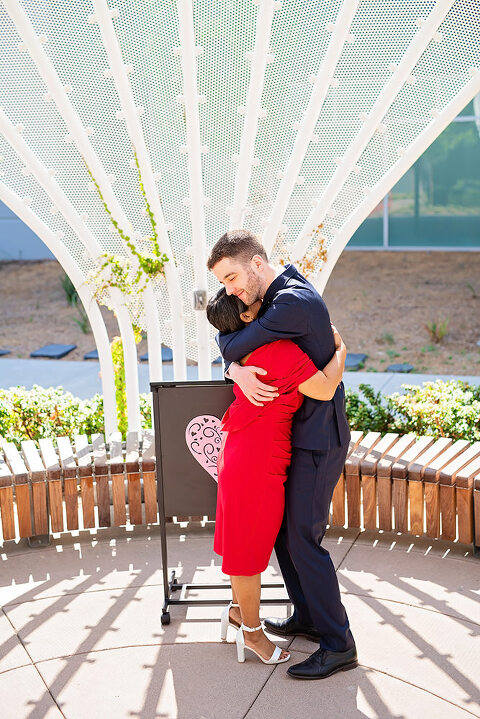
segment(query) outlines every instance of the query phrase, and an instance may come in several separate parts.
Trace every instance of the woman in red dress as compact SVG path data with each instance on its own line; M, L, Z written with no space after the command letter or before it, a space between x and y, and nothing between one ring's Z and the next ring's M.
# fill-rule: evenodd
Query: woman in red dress
M289 653L274 645L264 634L259 618L261 572L267 568L284 513L284 488L291 457L291 432L294 413L300 408L304 395L323 400L331 400L342 377L346 353L345 345L335 330L336 353L324 370L319 371L307 355L291 340L279 340L263 346L243 358L241 363L262 367L268 371L261 380L278 388L275 399L259 407L248 401L238 386L234 387L235 398L222 419L223 440L218 459L218 487L214 549L223 558L221 571L230 575L233 599L222 615L221 636L225 640L228 624L237 628L237 648L239 661L244 661L245 647L253 651L265 663L279 663L289 660ZM235 332L254 319L262 302L248 307L236 296L226 294L224 287L208 303L207 318L220 332Z

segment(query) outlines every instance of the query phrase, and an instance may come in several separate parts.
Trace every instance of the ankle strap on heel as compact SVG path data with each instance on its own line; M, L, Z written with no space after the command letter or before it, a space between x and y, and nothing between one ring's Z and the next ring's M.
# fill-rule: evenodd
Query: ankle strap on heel
M258 626L253 628L249 627L242 623L241 628L242 629L247 632L252 632L260 630L263 628L263 623L262 623Z

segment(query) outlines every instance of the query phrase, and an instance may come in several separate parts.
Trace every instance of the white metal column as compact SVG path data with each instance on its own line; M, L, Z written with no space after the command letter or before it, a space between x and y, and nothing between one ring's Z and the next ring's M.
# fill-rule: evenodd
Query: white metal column
M108 335L100 310L84 280L82 273L62 242L56 238L54 233L41 221L22 199L2 182L0 182L0 199L34 232L38 235L54 255L72 281L79 295L90 323L98 351L104 404L105 430L107 435L118 430L116 405L114 373Z
M291 256L293 261L298 261L307 251L310 238L309 233L323 221L326 213L331 207L348 177L352 171L361 172L361 168L357 164L359 158L404 84L408 79L418 60L451 7L456 0L439 0L425 21L420 26L397 68L393 68L392 76L381 91L369 113L365 114L364 123L360 131L346 150L337 169L334 173L324 192L307 218L293 246Z
M81 244L85 246L86 251L94 261L99 257L102 251L95 237L87 225L80 217L68 198L55 180L16 130L4 112L0 108L0 131L6 140L37 181L52 202L52 209L61 213L67 224L69 224ZM118 289L112 289L110 293L112 304L115 310L122 340L125 359L127 410L130 421L140 429L140 409L137 366L136 344L129 316L124 304L124 299Z
M121 109L119 116L125 119L127 131L137 154L146 196L158 227L160 251L168 256L169 260L165 266L165 275L167 284L172 322L174 368L175 378L186 379L186 365L185 344L183 328L183 301L178 274L159 197L154 175L146 145L140 119L142 108L136 106L129 80L127 68L124 64L121 51L111 18L118 15L118 11L110 10L105 0L92 0L96 13L91 19L98 22L105 50L109 59L110 67L105 74L113 78L120 101ZM148 341L149 373L151 382L162 380L161 344L161 334L158 316L150 283L145 300L145 308L148 326Z
M379 183L371 189L365 202L352 213L340 230L335 241L329 249L327 260L323 265L321 269L311 280L319 291L323 292L332 271L339 257L348 241L367 215L374 209L385 195L399 180L413 164L455 117L459 111L465 107L480 90L480 70L474 69L472 78L468 83L442 111L431 122L405 151L394 166L384 175Z
M248 191L253 166L258 166L260 160L254 157L257 132L259 118L266 117L266 110L261 107L261 100L264 84L264 77L267 64L274 61L274 56L269 50L272 23L274 11L281 9L281 4L272 0L263 0L259 4L256 22L256 31L255 46L253 51L246 54L251 63L250 83L248 89L245 107L239 107L238 111L244 115L244 122L238 155L233 159L238 162L235 181L233 204L229 211L230 215L229 230L242 228L247 210Z
M48 89L47 95L53 99L69 130L68 140L74 141L80 154L85 160L94 176L113 215L121 227L127 228L129 223L116 197L106 173L90 142L88 134L70 101L63 85L54 67L46 53L28 17L17 0L4 0L5 6L16 26L36 66ZM124 347L129 429L139 431L141 424L139 402L137 358L127 340ZM146 291L146 301L154 302L153 292L150 285ZM119 325L125 324L119 315ZM124 315L122 310L119 314Z
M319 139L314 132L316 124L332 81L335 70L345 44L350 39L350 28L358 6L358 0L345 0L338 13L334 26L331 30L331 38L325 56L320 64L316 74L310 77L313 87L309 101L298 127L296 138L288 161L284 169L280 174L281 180L274 203L263 234L263 241L268 255L272 250L278 233L281 227L286 210L296 183L301 182L299 175L304 158L311 142L317 143Z
M198 93L196 56L203 50L195 45L192 0L177 0L177 9L179 21L180 47L177 52L180 56L183 80L183 94L178 99L184 104L185 110L187 158L188 158L189 196L183 200L190 208L195 289L207 292L206 241L204 208L211 202L204 196L201 153L209 150L201 144L198 104L205 98L200 98ZM209 324L204 310L194 310L197 328L198 358L198 367L199 379L211 379Z

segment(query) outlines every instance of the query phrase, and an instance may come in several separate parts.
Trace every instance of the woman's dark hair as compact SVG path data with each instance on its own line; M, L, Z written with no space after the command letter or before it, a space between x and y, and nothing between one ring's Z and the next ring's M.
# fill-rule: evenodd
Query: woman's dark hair
M222 287L208 302L206 310L208 321L222 333L230 333L244 328L245 324L240 317L240 313L245 311L249 308L236 295L227 295L225 287Z

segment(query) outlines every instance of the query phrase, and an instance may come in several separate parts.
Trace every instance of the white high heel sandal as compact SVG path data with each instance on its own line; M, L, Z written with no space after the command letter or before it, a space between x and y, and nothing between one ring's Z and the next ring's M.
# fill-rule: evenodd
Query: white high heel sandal
M234 603L231 601L228 606L224 607L221 614L221 623L220 632L221 640L225 642L227 635L228 626L230 626L237 630L239 629L239 626L231 621L229 612L231 607L239 607L239 603Z
M264 659L255 649L246 645L244 638L244 631L249 632L257 631L263 628L263 624L261 624L257 627L253 628L248 627L242 623L237 632L236 639L238 662L245 662L245 648L251 651L265 664L270 664L268 665L284 663L290 659L290 655L288 652L286 657L280 658L282 650L279 646L276 646L269 660Z

